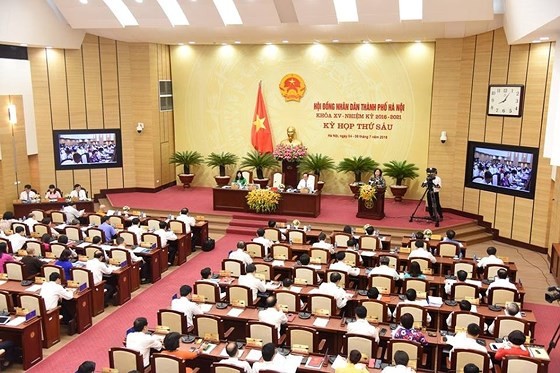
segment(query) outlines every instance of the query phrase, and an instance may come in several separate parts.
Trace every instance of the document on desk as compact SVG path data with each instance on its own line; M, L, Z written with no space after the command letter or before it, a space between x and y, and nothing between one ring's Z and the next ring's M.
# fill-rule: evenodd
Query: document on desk
M228 312L227 314L228 316L237 317L244 311L244 308L231 308Z
M430 303L426 306L437 307L441 307L443 303L443 301L442 297L440 297L428 296L428 303Z
M290 354L286 356L285 355L285 359L281 359L281 355L277 354L276 354L274 360L273 358L273 362L277 363L279 363L274 365L282 366L284 371L287 372L293 372L295 373L300 365L303 359L303 355L294 355Z
M35 292L41 289L41 285L39 284L35 284L25 289L25 292Z
M11 326L17 326L21 324L26 321L26 320L25 316L18 316L20 317L16 317L8 322L6 325Z
M321 327L326 327L329 321L329 318L318 317L314 320L313 324L314 326Z
M364 257L372 257L376 255L376 253L374 251L364 250L360 252L360 255Z
M0 280L0 285L3 285L7 283L7 281L5 280Z
M262 358L262 354L261 350L253 349L247 354L245 360L252 362L258 361Z
M199 304L200 309L205 313L208 313L212 307L213 306L212 304L208 304L204 303L205 304Z
M282 260L275 260L272 262L272 266L274 267L278 266L280 267L284 267L284 261Z
M331 366L332 369L342 368L342 367L346 366L347 361L346 358L342 357L341 355L337 355L336 359L334 361Z
M296 293L300 293L303 288L301 287L294 286L290 286L289 290Z

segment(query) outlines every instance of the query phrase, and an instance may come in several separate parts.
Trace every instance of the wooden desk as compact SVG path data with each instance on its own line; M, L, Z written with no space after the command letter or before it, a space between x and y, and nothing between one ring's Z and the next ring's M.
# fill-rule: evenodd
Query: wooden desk
M560 243L553 243L552 246L550 257L550 271L556 280L557 283L560 283Z
M208 231L209 229L208 222L206 221L197 221L194 227L192 227L193 243L194 246L202 247L202 246L208 239L209 235Z
M24 203L18 200L13 200L14 215L19 218L25 217L34 210L40 209L45 211L52 210L61 210L64 205L67 201L61 202L57 201L53 202L46 200L42 200L39 202L28 203ZM94 201L76 201L76 206L75 206L77 210L84 210L87 212L94 212Z
M191 237L192 233L187 234L177 234L177 264L180 265L187 261L187 257L191 254L192 250L191 249L192 241Z
M149 266L151 278L151 282L154 283L161 279L161 270L162 268L160 262L162 258L162 249L156 248L147 253L141 252L135 255L143 257ZM167 266L167 261L165 261L165 266Z
M23 359L23 368L25 371L43 359L42 351L41 328L41 317L36 317L17 326L0 325L0 338L4 340L10 340L14 342L17 347L21 348Z
M106 280L114 286L116 287L117 291L116 299L117 301L117 305L121 305L125 303L131 299L131 276L132 266L128 265L129 266L124 267L112 272L111 275L107 276Z
M307 194L297 193L282 192L278 207L274 213L280 215L306 216L311 217L316 217L320 214L321 204L321 193L311 193ZM213 188L213 209L218 210L254 213L249 208L246 201L246 197L249 191L240 189L236 190L232 189Z

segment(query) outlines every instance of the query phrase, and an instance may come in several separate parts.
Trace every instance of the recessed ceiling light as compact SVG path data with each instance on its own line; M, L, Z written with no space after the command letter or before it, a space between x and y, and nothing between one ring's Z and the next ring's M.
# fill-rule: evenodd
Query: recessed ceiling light
M80 0L80 3L86 5L84 4L88 4L88 0Z
M421 43L423 41L420 40L416 40L413 42L417 43Z
M539 40L544 41L548 41L549 39L549 37L545 37L547 36L544 37L540 37Z
M340 41L337 39L333 39L332 41L333 43L337 43Z
M179 46L183 46L185 44L183 43L178 43Z
M272 45L272 43L270 42L266 42L265 45Z
M138 3L143 3L143 0L134 0Z
M241 44L241 41L234 41L235 44Z
M22 47L26 47L29 45L25 43L21 43L20 46Z
M52 49L52 46L46 46L46 49Z
M223 46L227 46L229 44L224 42L220 44Z
M368 40L362 40L362 43L364 44L368 44L371 42Z
M192 44L196 44L196 42L194 41L189 41L188 43L192 45Z
M282 40L282 43L289 43L289 41L287 40Z
M532 43L541 43L542 41L538 39L534 40L533 39Z
M385 39L385 42L391 42L394 40L390 39Z

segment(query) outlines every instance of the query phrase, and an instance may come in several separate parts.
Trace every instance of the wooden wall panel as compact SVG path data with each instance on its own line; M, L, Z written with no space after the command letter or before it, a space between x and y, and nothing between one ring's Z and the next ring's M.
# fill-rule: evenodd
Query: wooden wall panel
M117 68L117 63L116 42L105 38L100 38L100 54L101 66L102 88L103 112L104 120L102 125L106 128L116 128L120 127L119 100L119 92Z
M107 170L105 169L92 169L91 171L90 169L91 185L91 190L95 193L102 189L106 189L107 187Z
M74 180L73 184L80 184L83 188L87 190L89 196L93 196L92 193L91 181L90 174L90 170L74 170L73 173L73 180Z
M525 84L526 78L528 57L529 55L529 45L516 45L510 47L510 59L507 84ZM504 127L502 141L504 144L517 145L520 143L521 129L523 117L519 118L504 118Z
M107 169L107 188L112 189L119 189L124 187L123 182L122 173L122 169L120 168L110 168L112 169Z
M484 220L493 224L494 224L496 208L496 193L485 191L480 191L479 210L479 214L484 216Z
M533 212L533 200L521 198L515 197L512 234L511 238L520 241L530 243L531 224Z
M500 236L507 237L511 237L512 227L512 222L511 218L513 215L514 198L515 197L501 194L496 195L497 200L496 202L495 223L494 225L499 231Z
M99 48L99 37L87 34L82 45L82 50L84 63L84 76L86 100L87 126L89 128L103 128L103 104L101 88L101 74Z
M46 49L48 62L47 68L48 73L50 101L53 129L68 129L69 127L68 97L65 60L64 50L56 49Z
M493 41L493 32L477 35L474 70L471 103L469 139L470 141L484 141L486 124L486 114L488 86L488 81L490 73Z
M490 76L490 84L505 84L507 80L509 57L509 47L502 28L494 33L494 36L492 50L492 58ZM487 116L485 142L501 143L502 139L503 119L502 117Z
M475 214L479 214L480 195L480 191L475 189L469 188L464 188L464 206L463 211Z
M85 107L86 102L83 72L82 55L82 50L66 50L66 64L68 93L69 115L70 120L69 125L74 129L85 129L87 124Z
M62 171L56 171L56 182L52 182L62 191L64 195L68 195L73 189L74 181L74 176L73 171L67 170ZM47 186L48 188L48 183Z

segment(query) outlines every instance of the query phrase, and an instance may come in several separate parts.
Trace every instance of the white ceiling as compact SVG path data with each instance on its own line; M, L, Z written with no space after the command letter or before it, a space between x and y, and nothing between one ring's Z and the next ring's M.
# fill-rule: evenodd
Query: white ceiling
M212 0L178 0L191 25L173 27L156 0L143 0L142 4L134 0L123 0L138 21L139 26L123 27L102 0L89 0L86 5L77 0L0 0L0 43L16 44L23 43L30 45L69 48L79 48L84 34L88 33L122 41L173 44L193 42L199 44L240 43L249 44L280 43L285 40L291 43L331 42L336 39L344 43L355 43L365 41L382 42L390 38L393 42L465 37L504 27L510 44L525 43L545 36L554 41L560 31L560 0L423 0L423 19L419 21L399 21L399 0L356 0L359 22L338 24L333 0L234 0L244 25L231 25L225 26Z

